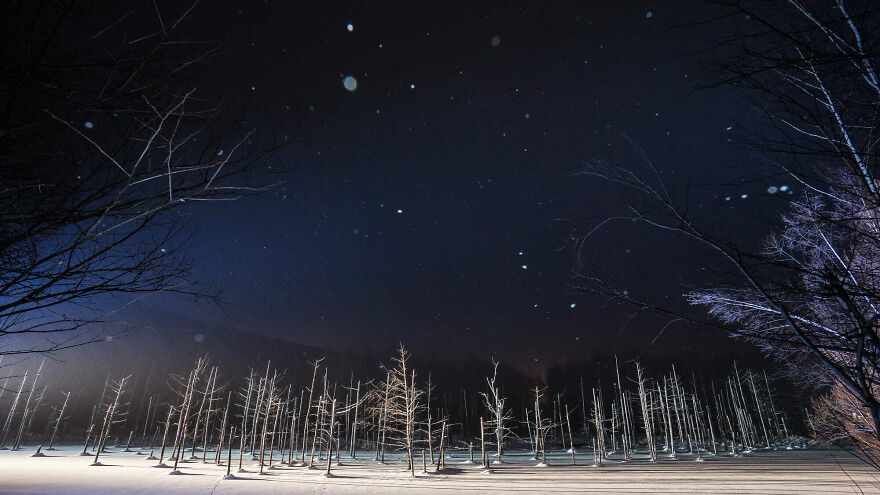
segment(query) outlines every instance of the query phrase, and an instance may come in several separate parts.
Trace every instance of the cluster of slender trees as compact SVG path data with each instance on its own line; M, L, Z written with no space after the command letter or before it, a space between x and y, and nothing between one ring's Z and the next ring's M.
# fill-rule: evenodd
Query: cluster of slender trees
M44 385L42 389L36 397L40 376L45 362L45 358L29 380L29 372L25 371L14 397L10 404L0 435L0 449L8 448L8 442L12 440L11 449L17 449L21 446L23 434L31 428L33 421L45 398L47 386ZM7 376L0 391L0 399L6 390L11 377ZM67 393L62 410L70 397ZM55 419L57 425L61 416ZM28 391L24 390L29 387Z
M468 415L454 415L448 405L449 397L436 397L432 375L414 370L409 353L401 344L381 376L368 380L333 381L321 358L311 363L309 380L300 387L270 363L238 380L222 379L221 368L200 357L186 375L171 375L169 396L150 395L145 408L132 406L131 375L108 380L94 403L84 433L82 455L91 457L97 466L109 443L126 452L136 451L179 474L183 461L222 464L230 476L236 461L238 471L250 470L254 460L260 473L279 465L322 469L327 476L344 459L401 463L411 473L443 470L451 452L467 453L462 462L480 464L485 470L504 462L509 449L527 453L542 466L548 464L548 452L567 453L574 465L580 452L598 467L608 457L657 461L659 456L735 455L752 449L792 447L803 441L790 433L785 412L777 405L768 375L735 367L724 381L707 383L683 379L674 368L659 378L647 377L641 365L634 364L635 378L622 377L618 366L617 379L610 389L580 387L579 394L552 393L538 384L531 392L533 401L517 411L510 406L498 373L498 361L488 370L484 389L475 396L479 402L479 425L466 425ZM21 449L22 432L29 432L46 387L38 392L39 369L32 380L26 373L9 404L2 440L15 437L11 449ZM70 393L49 413L45 432L29 436L54 448L59 430L80 431L64 416ZM65 442L78 442L70 433Z

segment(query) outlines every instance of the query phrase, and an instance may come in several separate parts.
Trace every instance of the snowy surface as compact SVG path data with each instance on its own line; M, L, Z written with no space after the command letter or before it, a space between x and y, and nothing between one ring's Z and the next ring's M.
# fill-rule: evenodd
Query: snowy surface
M111 452L101 457L102 466L89 466L94 458L79 456L76 446L45 452L46 457L29 457L36 449L30 448L16 452L0 451L0 494L151 494L162 493L185 494L277 494L326 493L361 494L413 493L677 493L823 493L880 493L880 479L868 466L840 451L816 450L755 451L735 458L707 455L703 463L690 456L681 454L676 461L664 456L656 465L641 459L623 462L613 456L599 468L593 467L591 454L578 454L578 465L572 467L570 454L559 452L548 457L549 467L536 467L528 452L505 455L503 464L493 464L488 474L480 466L466 464L467 453L457 453L447 460L446 472L422 474L420 461L416 479L411 479L400 463L376 464L369 453L359 454L360 459L352 460L343 455L341 466L334 466L332 478L324 478L322 469L309 470L304 467L276 466L260 476L258 464L246 455L244 466L248 473L237 473L237 458L233 459L235 479L224 480L225 467L194 461L180 463L181 476L169 476L170 468L155 468L156 462L134 453Z

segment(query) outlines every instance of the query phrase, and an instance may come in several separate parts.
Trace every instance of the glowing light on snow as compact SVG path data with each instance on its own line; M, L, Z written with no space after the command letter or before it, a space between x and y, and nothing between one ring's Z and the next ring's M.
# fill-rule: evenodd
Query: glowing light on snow
M415 84L410 84L410 88L413 89L415 89Z
M518 255L522 256L523 255L523 251L519 251L518 254Z
M775 186L770 186L769 188L768 186L767 192L770 194L775 194L778 190L779 189Z
M742 194L741 197L741 199L745 199L748 198L748 194Z
M783 192L787 191L789 188L789 186L785 185L782 186L778 189Z
M217 152L217 156L222 156L224 153L224 149L223 151L222 149Z
M400 214L404 213L403 212L403 210L401 209L397 209L397 213Z
M353 32L354 28L353 24L349 23L346 27L347 31L352 32Z
M91 129L95 126L94 125L91 121L85 121L83 124L85 128L90 129Z
M357 80L352 76L346 76L343 80L343 85L345 89L351 92L355 91L357 87Z
M530 114L529 113L525 113L524 115L525 119L529 119L530 118Z
M526 266L525 264L520 267L524 270L528 269L527 268L527 264Z
M653 13L652 11L648 11L647 13L646 11L646 18L651 18L653 17Z
M205 339L205 335L201 333L197 333L194 337L194 341L199 343L204 341Z
M576 306L576 303L572 303L571 302L570 306L573 310Z
M497 47L500 45L501 41L500 37L498 36L493 36L490 41L492 47Z

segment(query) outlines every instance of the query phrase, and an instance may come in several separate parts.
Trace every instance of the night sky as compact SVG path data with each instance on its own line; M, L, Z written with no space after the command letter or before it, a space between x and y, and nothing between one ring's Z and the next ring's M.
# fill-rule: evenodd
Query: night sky
M402 340L416 353L452 358L491 354L518 364L560 362L601 348L630 353L646 346L663 320L645 316L629 321L630 308L574 291L570 234L619 211L624 202L616 190L577 174L586 160L601 159L623 164L635 158L623 135L642 146L668 179L723 183L748 157L730 141L738 122L747 117L747 105L729 90L693 91L705 78L697 53L717 29L689 25L712 15L711 5L695 2L424 3L242 2L220 1L199 3L187 27L194 38L221 42L223 51L204 65L206 83L226 92L232 109L244 108L257 140L302 138L300 144L283 149L275 165L286 183L269 193L231 203L200 205L190 211L197 233L189 248L200 284L224 290L223 306L160 295L142 301L119 318L173 331L200 332L209 340L217 329L259 333L331 349L386 348ZM701 263L681 242L664 234L628 227L605 230L590 243L590 259L602 270L645 298L672 300L681 294ZM762 207L768 184L756 183L706 193L700 209L737 218L747 202ZM680 348L708 339L701 352L725 353L725 338L675 327L657 344ZM358 81L355 91L347 90L343 82L349 75Z

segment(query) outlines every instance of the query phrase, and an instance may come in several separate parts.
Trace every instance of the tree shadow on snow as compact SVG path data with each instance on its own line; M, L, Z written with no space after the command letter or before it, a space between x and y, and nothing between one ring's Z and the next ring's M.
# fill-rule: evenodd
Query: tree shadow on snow
M328 476L326 474L320 475L324 478L329 479L357 479L362 477L332 473Z
M448 475L456 475L461 474L465 472L465 470L460 468L454 467L445 467L437 471L429 469L428 474L431 475L441 475L439 474Z

